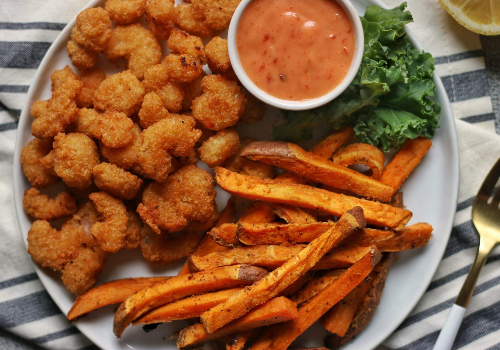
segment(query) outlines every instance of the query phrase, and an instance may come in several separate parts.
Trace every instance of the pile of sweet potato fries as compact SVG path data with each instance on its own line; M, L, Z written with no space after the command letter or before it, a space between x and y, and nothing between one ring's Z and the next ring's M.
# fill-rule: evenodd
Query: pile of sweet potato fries
M368 324L379 302L385 281L396 252L420 247L427 244L432 234L432 225L422 223L406 226L412 215L403 205L399 188L431 147L431 140L420 138L407 141L386 166L384 154L373 146L355 143L344 146L354 135L351 127L328 136L308 152L294 144L282 142L252 142L240 154L251 160L273 165L285 171L274 179L266 179L244 175L219 167L214 170L218 185L233 195L254 201L234 224L234 196L223 211L216 226L206 233L177 276L122 279L98 286L77 299L67 318L72 321L100 307L120 303L114 319L114 332L119 338L129 325L145 325L189 319L199 320L180 332L177 343L179 349L195 348L212 341L230 350L288 349L294 340L318 320L330 334L325 340L327 348L338 348L345 344ZM363 164L368 170L363 173L349 166Z

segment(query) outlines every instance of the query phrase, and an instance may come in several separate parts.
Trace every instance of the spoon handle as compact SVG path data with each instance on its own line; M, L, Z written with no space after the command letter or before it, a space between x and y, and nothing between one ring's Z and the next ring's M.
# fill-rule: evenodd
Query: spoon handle
M463 307L456 304L453 304L452 308L448 316L445 324L442 329L436 342L432 350L448 350L452 348L454 342L459 329L466 311L466 308Z

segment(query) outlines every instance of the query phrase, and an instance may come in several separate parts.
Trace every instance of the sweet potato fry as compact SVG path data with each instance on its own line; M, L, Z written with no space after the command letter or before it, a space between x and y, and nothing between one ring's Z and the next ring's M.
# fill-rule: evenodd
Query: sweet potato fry
M151 324L167 322L197 317L203 312L208 310L226 300L233 294L240 290L242 288L234 288L230 289L199 295L183 299L157 308L146 314L142 317L133 322L133 325L142 324Z
M373 246L372 249L361 259L315 296L299 308L299 317L294 320L268 328L257 340L251 348L251 350L284 350L301 334L333 306L341 300L366 278L380 259L382 254Z
M231 321L242 316L255 307L264 303L274 297L304 274L316 264L328 251L351 233L355 228L363 227L366 223L363 217L363 210L359 207L355 207L342 216L333 228L327 231L322 235L310 243L293 258L288 261L261 280L245 288L231 297L225 302L214 307L200 316L203 325L208 333L212 333L225 325Z
M228 335L244 331L255 328L292 320L297 317L297 308L295 304L285 297L278 297L268 301L264 304L257 307L245 315L213 333L206 332L202 324L196 324L183 329L180 334L177 344L178 349L184 349L203 342L219 338Z
M304 185L294 184L280 183L273 180L256 178L238 174L219 167L215 168L216 181L222 188L231 193L239 196L255 200L259 200L289 204L307 208L320 210L337 216L341 215L354 206L359 206L363 208L365 218L368 223L379 226L392 228L396 230L401 230L410 219L412 214L407 210L393 207L389 205L334 193L324 190Z
M304 150L294 143L263 141L258 141L250 144L241 151L241 155L251 160L258 161L276 166L308 179L316 181L329 186L349 191L361 196L367 197L385 202L389 202L394 191L390 186L344 166L335 164L311 153Z
M299 207L282 204L273 203L269 203L276 215L280 218L284 220L288 223L312 223L317 222L316 218Z
M120 306L116 312L113 326L115 335L120 337L127 326L133 321L155 308L188 296L247 285L262 278L267 274L266 270L257 267L245 265L236 265L232 266L219 268L209 271L202 272L173 277L165 281L143 289L126 299Z
M77 298L74 303L67 316L68 320L72 322L81 317L95 310L105 306L120 303L140 290L153 284L164 281L171 277L151 277L147 278L130 278L117 280L103 284L92 289Z
M237 222L252 223L267 223L273 221L275 217L275 213L268 203L257 201L252 204L243 214Z
M354 130L352 126L347 126L347 127L332 134L328 136L311 148L311 152L320 157L328 161L333 155L342 145L351 140L354 136Z
M332 270L318 276L311 280L295 293L289 297L293 301L299 306L313 297L335 280L345 271L343 270Z
M254 329L246 331L245 331L238 334L231 340L226 344L226 350L244 350L246 344L248 340L257 337L259 333L259 329Z
M239 246L241 245L236 235L238 224L224 224L219 227L215 227L210 230L207 234L211 237L214 242L219 245L230 248ZM262 203L264 202L259 202Z
M406 227L400 231L395 232L391 230L385 230L370 229L366 228L349 237L349 239L345 241L355 245L366 246L374 244L381 252L395 252L418 248L427 244L432 235L432 226L426 223L418 223Z
M372 178L379 180L385 165L385 160L384 153L377 148L371 145L363 143L355 143L344 147L334 154L332 162L339 165L346 166L362 164L371 169L372 173Z
M426 154L432 145L431 140L420 136L419 138L407 140L402 147L394 156L387 165L384 170L380 179L381 182L393 188L393 194L400 188L402 184Z
M287 296L287 297L293 294L299 290L301 288L309 281L314 277L314 272L310 271L309 272L299 277L295 282L291 284L282 291L279 295L280 296Z

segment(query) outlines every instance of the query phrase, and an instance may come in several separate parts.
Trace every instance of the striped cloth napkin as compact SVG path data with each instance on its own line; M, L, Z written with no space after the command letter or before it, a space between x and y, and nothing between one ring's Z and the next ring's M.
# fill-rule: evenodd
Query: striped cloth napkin
M0 194L0 232L2 240L0 247L0 349L95 349L91 342L69 323L48 295L35 274L31 260L27 253L19 231L14 208L12 176L14 146L18 117L22 108L27 90L46 51L68 21L85 6L87 0L23 0L0 0ZM492 165L500 156L500 137L495 134L495 120L486 73L484 56L478 36L459 26L438 4L436 0L411 1L409 7L416 20L409 27L426 50L437 58L436 71L442 78L450 98L456 119L461 161L459 201L451 238L442 261L426 293L408 318L384 343L382 348L399 349L427 349L431 348L472 263L477 242L470 216L473 199L483 179ZM458 349L500 349L500 249L496 249L487 262L482 273L454 347ZM401 0L384 0L388 6L397 6Z

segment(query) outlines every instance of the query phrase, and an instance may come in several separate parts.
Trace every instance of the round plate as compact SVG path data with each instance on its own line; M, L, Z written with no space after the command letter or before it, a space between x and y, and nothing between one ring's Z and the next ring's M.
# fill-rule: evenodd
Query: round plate
M411 223L428 222L434 227L434 235L427 246L420 249L399 254L399 259L391 269L379 307L369 325L344 349L349 350L374 348L390 335L407 316L424 293L442 257L448 241L455 212L458 192L459 161L457 139L453 116L447 95L440 79L435 75L434 80L437 86L437 98L442 106L441 126L436 132L431 150L403 186L405 206L414 213ZM73 19L54 42L45 56L29 90L19 123L14 160L14 183L15 203L21 231L25 242L32 221L24 212L22 204L23 192L30 186L23 175L20 160L21 149L32 139L30 107L35 100L50 98L50 75L55 70L71 64L65 48L76 19ZM162 325L146 335L141 327L128 327L122 339L117 339L112 332L114 306L110 306L92 313L75 323L79 330L100 347L106 349L175 349L175 341L169 339L170 334L184 327L187 323L177 322ZM145 263L138 250L130 251L121 251L109 257L99 278L98 284L119 278L173 274L181 267L181 263L160 267ZM76 297L65 289L58 274L35 265L37 274L54 301L66 315ZM250 136L256 139L270 139L271 125L280 119L278 110L269 108L263 121L243 126L238 130L242 136ZM303 346L320 346L326 332L319 326L314 325L296 341ZM364 13L367 6L374 4L384 7L378 0L351 0L360 15ZM228 196L219 188L217 199L221 208ZM99 63L111 74L115 68L103 61ZM103 5L105 0L94 0L87 7ZM414 45L419 48L412 35L408 33Z

